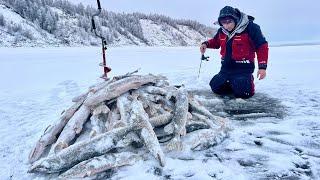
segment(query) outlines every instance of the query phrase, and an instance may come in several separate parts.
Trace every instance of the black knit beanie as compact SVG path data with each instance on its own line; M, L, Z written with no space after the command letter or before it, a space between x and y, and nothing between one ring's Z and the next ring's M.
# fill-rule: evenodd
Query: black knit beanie
M228 17L232 17L230 18L234 19L235 23L237 24L239 22L240 18L240 12L236 9L230 6L226 6L220 10L220 12L218 20L220 26L222 26L221 22L219 21L223 18Z

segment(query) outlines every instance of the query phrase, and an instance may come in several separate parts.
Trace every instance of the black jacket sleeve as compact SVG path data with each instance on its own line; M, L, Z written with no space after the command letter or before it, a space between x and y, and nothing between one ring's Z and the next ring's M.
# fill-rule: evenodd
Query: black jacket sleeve
M260 26L256 24L251 21L248 25L248 28L247 28L249 36L253 41L255 45L256 50L257 49L262 45L266 43L268 43L265 38L261 31Z

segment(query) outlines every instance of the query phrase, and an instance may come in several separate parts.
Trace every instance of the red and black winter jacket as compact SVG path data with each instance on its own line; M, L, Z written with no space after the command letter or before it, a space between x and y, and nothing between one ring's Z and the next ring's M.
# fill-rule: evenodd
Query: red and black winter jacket
M220 47L221 61L222 65L221 70L222 72L233 73L253 73L255 65L254 67L255 52L257 55L259 69L266 69L268 60L268 43L262 33L259 26L250 20L250 21L245 30L240 33L236 34L230 39L228 41L228 37L222 30L222 28L220 28L214 37L207 41L203 43L207 45L207 48L219 49Z

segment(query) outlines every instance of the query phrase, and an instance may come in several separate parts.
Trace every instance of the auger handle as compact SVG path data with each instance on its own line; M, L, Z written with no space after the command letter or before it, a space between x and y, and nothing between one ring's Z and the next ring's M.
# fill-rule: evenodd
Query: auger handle
M98 8L100 11L101 9L101 7L100 0L97 0Z

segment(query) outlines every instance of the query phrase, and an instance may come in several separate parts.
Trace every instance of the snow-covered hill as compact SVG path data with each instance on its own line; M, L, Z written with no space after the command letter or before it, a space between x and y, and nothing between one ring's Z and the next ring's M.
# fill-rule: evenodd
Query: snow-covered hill
M0 47L21 46L82 46L99 45L101 40L95 36L91 29L91 15L95 13L96 9L90 6L85 7L82 4L74 5L65 0L43 0L45 1L26 0L15 1L9 0L1 0L0 5ZM197 45L213 35L215 30L202 25L197 22L188 20L177 20L161 15L147 15L139 13L127 14L115 13L103 10L97 25L99 30L106 39L108 44L112 46L130 45L149 46L184 46Z
M57 44L60 42L51 34L50 34L33 23L27 20L20 15L12 9L0 3L0 16L2 15L6 26L0 26L0 46L20 46L24 45L33 46L38 46L52 44Z

